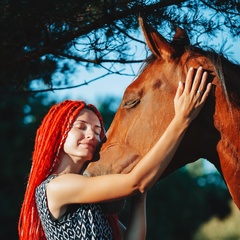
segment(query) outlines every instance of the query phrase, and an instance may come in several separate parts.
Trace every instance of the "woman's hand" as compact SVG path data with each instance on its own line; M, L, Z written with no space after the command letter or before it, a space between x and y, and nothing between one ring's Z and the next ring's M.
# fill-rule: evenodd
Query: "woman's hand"
M194 74L194 70L191 66L187 74L185 85L181 82L179 82L179 84L174 100L175 113L175 117L178 117L187 120L188 125L195 117L196 117L202 108L210 92L211 88L211 83L207 83L207 72L203 71L202 67L199 67L196 72L195 77Z

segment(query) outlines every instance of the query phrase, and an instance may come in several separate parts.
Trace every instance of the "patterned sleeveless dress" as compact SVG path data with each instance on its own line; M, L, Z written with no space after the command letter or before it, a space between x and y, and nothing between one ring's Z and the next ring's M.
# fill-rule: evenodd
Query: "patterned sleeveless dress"
M101 208L98 204L76 204L70 205L67 211L60 219L56 220L52 220L47 204L46 193L46 186L55 176L50 176L43 182L38 186L35 193L36 201L37 208L46 237L47 240L113 240L112 231L106 217Z

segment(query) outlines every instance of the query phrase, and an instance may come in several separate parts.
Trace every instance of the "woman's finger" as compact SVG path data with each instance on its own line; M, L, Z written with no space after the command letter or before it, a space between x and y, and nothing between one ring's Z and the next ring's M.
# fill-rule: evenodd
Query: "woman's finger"
M203 93L203 94L200 99L200 104L203 104L207 98L211 90L212 84L210 83L208 83L206 88L204 92Z
M192 85L194 74L194 68L192 67L190 67L187 73L185 85L184 91L188 93L191 91Z
M201 80L198 85L196 92L200 95L202 95L205 91L207 80L208 75L207 72L204 72L202 76Z
M184 88L183 84L180 80L175 96L175 100L176 100L182 95Z

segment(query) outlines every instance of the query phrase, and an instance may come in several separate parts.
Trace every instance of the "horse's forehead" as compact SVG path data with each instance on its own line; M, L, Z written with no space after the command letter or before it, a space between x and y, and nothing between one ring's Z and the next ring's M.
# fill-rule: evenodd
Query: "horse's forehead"
M132 84L129 85L129 88L133 88L138 86L142 84L151 84L149 85L155 84L156 81L161 80L165 77L172 76L172 75L177 68L178 66L178 62L173 59L172 59L167 62L162 60L163 59L157 59L157 58L149 64L147 64L141 73Z
M188 50L181 56L181 60L182 64L183 65L187 67L187 69L190 67L199 68L197 67L202 66L206 69L213 69L214 66L213 65L211 60L208 55L207 55L202 52L200 52L196 50Z
M153 90L163 84L175 83L176 81L174 76L181 77L184 81L186 76L187 72L190 67L197 68L200 66L207 70L215 71L212 63L210 59L206 56L199 52L191 50L186 50L180 57L176 59L172 59L166 63L160 59L156 59L149 64L146 65L144 69L138 77L126 88L126 92L130 92L138 90L143 90L143 88L147 88L148 92L152 88Z

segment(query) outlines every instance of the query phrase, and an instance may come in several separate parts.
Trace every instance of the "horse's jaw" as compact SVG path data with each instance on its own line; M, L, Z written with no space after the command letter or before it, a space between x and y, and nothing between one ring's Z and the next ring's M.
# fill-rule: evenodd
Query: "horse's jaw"
M105 149L104 147L104 143L96 161L89 163L83 174L89 177L102 175L113 174L127 173L131 171L140 159L140 157L139 153L135 150L131 148L124 143L112 143L114 144L109 144Z

